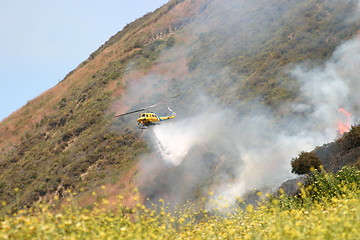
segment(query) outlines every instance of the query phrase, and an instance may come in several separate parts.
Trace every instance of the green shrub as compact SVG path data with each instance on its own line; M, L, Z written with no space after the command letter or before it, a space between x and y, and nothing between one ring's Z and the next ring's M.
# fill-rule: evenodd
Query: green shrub
M292 169L292 173L299 174L299 175L304 174L310 173L311 171L311 169L320 169L320 167L322 164L318 156L315 154L311 152L301 152L298 156L298 157L292 159L291 163Z
M316 204L325 205L332 202L337 201L337 199L343 199L358 198L358 194L360 190L360 171L353 167L346 166L336 173L328 173L324 171L313 171L312 174L307 175L305 183L300 189L297 195L287 195L280 191L280 198L269 198L273 201L275 199L279 201L281 209L304 209L302 208L311 209Z
M339 171L335 174L330 174L323 171L319 172L316 171L312 174L308 176L306 186L307 184L307 195L314 201L320 201L329 200L335 197L341 197L349 192L357 190L360 186L360 172L354 168L346 166Z
M170 48L174 46L176 42L175 38L172 36L170 37L166 40L166 48Z

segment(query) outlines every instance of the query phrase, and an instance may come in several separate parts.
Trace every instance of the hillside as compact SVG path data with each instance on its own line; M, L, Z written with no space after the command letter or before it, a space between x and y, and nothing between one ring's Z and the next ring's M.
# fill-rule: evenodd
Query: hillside
M0 201L7 203L4 211L12 211L32 204L40 199L63 198L75 191L80 204L85 206L97 200L92 191L110 199L120 193L126 196L125 202L131 205L132 188L138 187L143 198L157 199L162 198L176 203L199 198L210 190L214 190L216 196L224 194L232 201L234 197L254 188L268 188L292 177L289 170L291 158L300 152L334 140L336 136L336 109L345 106L356 116L360 114L356 104L358 88L351 84L358 79L356 67L350 67L347 49L357 48L356 35L360 29L357 19L358 1L322 0L291 1L281 0L273 2L262 0L251 1L189 0L175 0L129 24L111 38L53 88L43 93L0 123ZM178 113L177 121L152 130L140 131L135 124L136 116L113 119L115 114L149 105L177 94L181 96L169 103ZM170 135L177 146L164 146L169 148L182 146L187 154L172 165L165 164L161 155L152 144ZM324 79L352 87L340 93L336 84L327 85ZM166 106L153 110L166 115ZM326 71L329 67L338 77L328 76ZM108 190L103 192L104 184Z

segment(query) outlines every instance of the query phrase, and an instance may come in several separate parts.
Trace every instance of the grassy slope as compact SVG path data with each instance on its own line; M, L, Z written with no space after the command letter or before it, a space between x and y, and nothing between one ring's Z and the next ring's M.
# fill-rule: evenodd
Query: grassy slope
M184 24L176 19L176 11L183 11L184 17L180 20L186 19L186 14L190 16L197 9L180 9L174 8L180 1L172 1L162 8L128 25L125 29L114 36L88 59L56 86L35 99L3 121L0 127L0 148L2 149L0 159L0 197L2 201L10 202L8 208L27 205L38 199L47 195L57 194L61 197L68 188L84 189L90 192L103 184L116 182L136 164L136 157L147 149L139 136L139 132L125 125L117 126L117 132L111 132L112 115L108 110L115 90L121 92L125 83L123 77L127 65L131 59L142 54L157 35L169 29L173 25L179 28ZM142 61L144 71L152 65L153 61ZM15 188L21 189L18 193L13 192ZM155 59L158 55L156 50L153 54ZM130 180L121 187L126 188Z
M63 197L67 195L66 189L82 190L79 199L91 198L91 192L99 190L100 185L117 183L109 195L129 191L133 186L131 180L136 171L136 163L140 154L148 150L138 131L121 121L113 123L111 105L114 98L119 98L131 79L139 78L151 70L160 71L165 67L176 75L178 66L185 66L188 75L181 77L179 90L184 82L193 81L210 93L221 97L225 102L235 102L239 99L246 100L261 97L264 103L275 107L279 102L296 99L296 90L288 90L287 85L292 81L282 70L284 66L307 59L322 61L328 57L336 46L353 36L359 27L356 23L350 24L341 17L349 14L354 6L350 4L338 5L332 1L309 0L305 1L284 1L284 4L295 4L295 8L274 9L280 17L273 20L271 24L277 30L261 38L255 26L261 26L261 18L254 24L246 25L237 32L227 32L211 31L200 37L187 28L197 11L201 17L211 14L211 7L220 3L217 1L197 1L172 1L163 7L130 24L111 38L59 84L32 101L3 121L0 125L0 201L8 202L6 210L28 205L40 198L51 198L54 194ZM158 62L162 50L171 45L170 36L174 37L178 45L189 44L194 51L170 63ZM212 79L204 81L209 75L217 76L208 66L216 66L215 71L220 67L229 67L231 76L226 79ZM249 11L258 12L267 1L257 0ZM135 63L135 71L130 74L126 71L130 61ZM241 35L247 40L246 45L237 37ZM178 105L186 104L186 99Z

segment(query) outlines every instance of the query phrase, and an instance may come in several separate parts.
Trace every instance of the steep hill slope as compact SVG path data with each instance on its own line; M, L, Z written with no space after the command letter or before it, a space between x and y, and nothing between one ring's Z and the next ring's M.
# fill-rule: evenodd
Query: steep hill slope
M0 123L0 200L8 203L5 210L20 208L42 198L50 198L55 195L62 197L68 194L67 188L80 193L79 199L95 199L90 192L99 191L101 185L112 186L105 195L123 194L129 196L131 188L138 186L145 197L155 198L162 197L179 202L198 197L208 190L204 186L220 186L219 181L239 185L240 176L247 176L258 166L248 168L246 157L254 153L245 152L257 143L259 148L274 141L267 135L244 131L243 125L248 125L247 119L252 123L251 128L273 129L270 133L279 133L277 123L307 121L316 108L303 92L302 83L294 71L294 67L308 59L304 68L311 69L334 57L333 53L337 46L354 37L360 28L356 18L358 2L325 0L289 1L281 0L274 2L264 0L248 1L188 0L175 0L130 24L111 38L56 86L30 102ZM174 104L180 119L188 119L187 123L196 122L197 136L205 140L205 131L198 130L213 122L214 136L229 134L227 139L210 138L205 141L196 140L187 150L189 154L174 167L166 166L151 144L165 134L179 136L187 131L194 132L194 128L190 129L175 127L164 133L159 130L144 132L137 129L132 117L113 120L113 114L153 103L176 94L181 94ZM280 166L286 173L291 154L296 154L305 144L277 157L273 150L285 151L288 146L285 142L278 143L256 158L272 157L285 159ZM238 139L231 136L238 132L247 134L241 141L252 142L250 146L237 146ZM305 102L311 107L304 112L288 106L301 106ZM261 187L262 183L254 176L254 183L243 188ZM248 110L265 112L269 115L245 115ZM244 154L239 163L235 149L241 149ZM224 124L224 115L218 116L219 108L230 110L222 113L228 118ZM299 128L291 128L285 135L298 132ZM273 167L278 163L270 159L267 164ZM233 124L239 129L233 131L227 127ZM205 117L195 115L205 110ZM273 182L282 181L288 173ZM321 135L324 129L316 128ZM323 139L319 139L313 144L319 144ZM239 170L247 168L247 174ZM184 142L191 143L189 136ZM178 141L178 145L187 145ZM195 171L202 171L201 176Z

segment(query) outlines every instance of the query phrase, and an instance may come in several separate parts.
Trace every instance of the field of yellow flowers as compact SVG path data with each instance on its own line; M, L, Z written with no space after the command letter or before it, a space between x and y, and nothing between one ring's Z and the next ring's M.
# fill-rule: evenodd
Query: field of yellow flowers
M360 171L348 167L337 174L316 173L312 175L308 182L297 196L288 196L280 193L277 197L269 197L266 201L255 206L236 207L221 214L216 214L197 209L189 204L183 206L171 212L167 211L167 204L160 200L156 211L139 204L132 208L128 208L119 205L117 210L107 211L95 206L92 210L69 205L63 206L61 210L52 210L46 205L41 205L25 210L21 210L15 214L0 216L0 239L360 239Z

